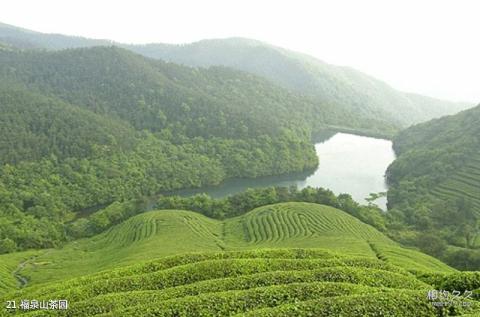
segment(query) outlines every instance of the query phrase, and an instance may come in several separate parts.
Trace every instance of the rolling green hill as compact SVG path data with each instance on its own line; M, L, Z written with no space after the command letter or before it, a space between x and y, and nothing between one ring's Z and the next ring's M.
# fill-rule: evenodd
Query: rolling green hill
M478 305L434 308L425 295L430 289L480 290L480 273L460 272L417 249L442 258L459 268L468 268L480 263L477 236L480 231L478 190L480 170L479 108L408 129L397 136L395 146L399 159L389 168L389 212L385 214L373 205L360 206L346 194L337 196L325 189L270 188L251 190L218 201L203 195L186 198L160 195L178 189L216 185L228 178L274 175L313 169L319 163L311 141L321 133L341 130L361 133L391 135L400 127L465 107L396 91L382 83L349 68L331 66L306 56L252 40L236 39L205 41L182 46L159 45L133 46L83 38L43 34L0 24L0 301L63 298L70 300L69 311L6 312L2 307L0 316L26 313L32 316L337 316L442 316L478 312ZM413 244L418 248L404 248L389 237Z
M341 251L346 250L352 254L369 255L374 256L369 243L392 243L384 235L372 227L366 225L357 219L335 208L307 203L287 203L272 205L258 208L244 215L226 221L224 234L227 245L234 245L240 248L246 246L251 248L286 247L314 247L329 248ZM243 235L243 239L237 239Z
M425 296L432 287L400 267L386 263L375 258L349 256L316 249L266 249L262 250L213 253L200 253L172 256L66 281L30 287L7 295L7 299L28 298L42 299L47 293L50 298L69 298L69 307L67 311L40 312L27 314L33 316L211 316L294 316L407 316L445 316L465 311L478 310L478 305L472 301L470 307L453 306L448 309L435 309Z
M388 179L391 185L388 195L389 205L413 231L430 232L450 244L462 248L476 249L479 245L478 236L479 231L480 197L480 106L453 116L443 118L415 126L401 132L394 140L394 148L398 155L397 160L388 168ZM464 267L478 267L480 263L476 257L461 263L459 252L450 255L453 264L457 257L457 265Z
M36 254L19 253L2 256L9 265L0 271L3 276L31 255L16 274L27 279L28 283L25 288L15 291L11 284L4 287L0 300L32 298L68 298L70 310L63 312L31 312L30 316L155 316L223 316L244 315L266 316L291 315L295 309L295 316L330 316L342 314L350 316L372 316L393 311L395 316L436 316L441 313L426 300L426 292L434 287L429 277L455 276L455 270L435 259L419 252L401 247L370 226L338 209L310 203L283 203L256 208L245 215L223 221L213 220L194 212L175 210L151 211L134 217L98 236L73 242L60 249L41 251ZM461 308L455 307L450 312L459 312Z
M211 219L194 212L174 210L152 211L135 216L103 233L91 238L73 241L61 248L41 251L34 260L29 261L21 271L21 275L26 277L31 285L60 280L92 273L155 258L188 252L211 251L255 250L265 248L320 248L351 255L378 258L392 264L397 264L408 270L450 272L452 269L435 259L416 251L402 248L377 230L342 211L331 207L308 203L283 203L257 208L244 215L222 221Z

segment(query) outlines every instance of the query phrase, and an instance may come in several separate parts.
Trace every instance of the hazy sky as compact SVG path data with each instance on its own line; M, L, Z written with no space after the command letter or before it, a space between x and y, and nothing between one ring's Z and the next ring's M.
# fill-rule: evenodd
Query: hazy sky
M237 36L259 39L276 45L307 53L329 63L351 66L385 81L399 89L426 94L447 99L480 102L480 0L331 0L291 1L241 0L237 1L221 0L124 1L96 0L0 0L0 21L38 31L59 33L97 38L107 38L122 42L137 43L155 42L182 43L195 41L206 38L219 38Z

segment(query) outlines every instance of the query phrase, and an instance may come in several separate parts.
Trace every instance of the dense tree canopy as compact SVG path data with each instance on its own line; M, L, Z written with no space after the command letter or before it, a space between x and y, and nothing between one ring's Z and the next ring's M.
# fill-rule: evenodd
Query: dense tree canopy
M215 199L203 193L188 197L174 195L160 196L156 201L141 199L132 200L121 203L115 202L105 208L67 224L67 231L71 237L84 237L97 234L137 214L153 208L158 209L186 210L195 211L212 218L221 219L230 218L244 214L258 207L285 202L307 202L331 206L342 210L382 231L386 231L384 213L375 205L363 206L354 201L350 195L346 194L335 195L332 191L326 189L308 187L300 190L295 187L268 187L251 189L220 199Z
M397 238L406 243L417 244L426 248L427 252L445 259L454 265L464 268L477 269L480 265L479 251L472 251L480 247L479 235L480 231L480 106L455 115L415 126L401 132L394 140L394 147L398 157L387 171L390 188L388 192L389 214L390 220L398 230ZM458 262L459 252L473 253L467 257L461 257L469 263ZM449 248L431 247L435 245L453 246ZM433 242L432 235L437 243Z
M325 104L331 104L337 113L341 108L345 114L355 114L355 116L349 116L349 120L371 121L371 125L366 125L364 129L385 133L388 128L403 126L454 113L472 106L465 103L455 103L414 94L404 93L394 89L383 82L349 67L341 67L328 64L308 55L295 52L252 39L238 38L214 39L179 45L157 43L138 45L117 43L107 40L100 40L57 34L45 34L0 23L0 41L19 48L29 49L33 48L51 50L86 47L115 45L138 53L144 56L196 67L225 66L261 76L287 89L309 95L314 99L314 106L318 112L323 112Z
M253 177L314 169L318 162L311 140L313 132L332 127L361 130L372 125L328 104L320 111L309 97L293 94L259 77L221 67L198 69L148 59L119 48L100 47L52 52L11 50L0 50L0 238L4 252L19 249L54 246L69 237L64 226L83 211L117 201L125 201L177 189L215 185L230 177Z

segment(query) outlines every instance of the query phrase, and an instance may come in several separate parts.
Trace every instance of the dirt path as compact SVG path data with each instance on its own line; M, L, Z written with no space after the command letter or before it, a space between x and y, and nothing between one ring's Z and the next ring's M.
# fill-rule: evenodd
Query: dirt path
M33 256L28 259L20 263L12 274L17 279L20 288L26 287L28 283L28 279L20 274L20 273L30 261L34 260L37 256Z
M32 256L24 261L18 264L17 268L11 273L18 282L19 286L19 288L23 288L27 286L29 281L26 277L21 275L21 271L30 263L37 259L40 256L48 254L51 250L48 250L48 251Z

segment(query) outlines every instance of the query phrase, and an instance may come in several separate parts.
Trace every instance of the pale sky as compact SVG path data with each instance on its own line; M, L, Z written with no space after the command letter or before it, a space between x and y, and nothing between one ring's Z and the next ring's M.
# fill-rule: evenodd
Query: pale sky
M376 77L399 89L457 101L480 102L480 0L313 0L277 1L261 0L183 0L161 1L137 0L133 1L115 0L0 0L0 22L11 24L43 32L111 39L119 42L136 43L158 42L169 43L184 43L209 38L221 38L237 36L251 38L309 54L329 63L350 66Z

